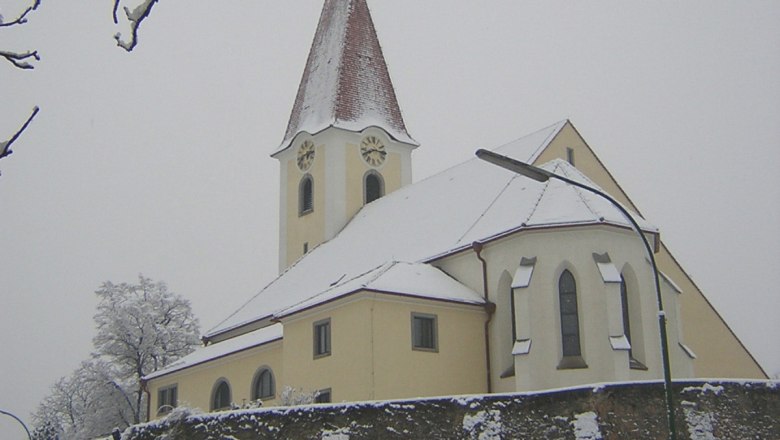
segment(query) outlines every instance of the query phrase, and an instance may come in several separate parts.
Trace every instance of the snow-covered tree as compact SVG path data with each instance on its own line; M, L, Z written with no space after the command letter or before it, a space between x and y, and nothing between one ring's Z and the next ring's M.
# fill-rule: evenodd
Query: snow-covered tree
M146 401L141 381L142 377L164 367L192 351L199 343L199 326L188 300L168 290L165 282L156 282L139 274L138 284L104 282L95 293L99 299L95 320L97 333L93 340L95 350L90 360L83 362L72 374L57 381L33 415L34 428L33 433L37 440L59 440L89 438L109 435L115 427L122 429L145 419Z
M99 298L95 320L98 332L93 340L96 356L109 362L116 369L118 376L134 383L132 395L133 424L143 420L144 399L141 381L142 377L164 367L179 358L193 351L199 343L199 324L192 312L189 301L181 296L169 291L164 282L155 282L140 275L138 284L114 284L106 281L96 292Z
M128 398L133 387L118 383L115 372L109 363L96 359L83 362L70 376L60 378L52 388L50 395L45 398L33 415L34 428L33 437L39 440L92 438L109 434L116 427L124 428L130 425L133 414L131 403Z

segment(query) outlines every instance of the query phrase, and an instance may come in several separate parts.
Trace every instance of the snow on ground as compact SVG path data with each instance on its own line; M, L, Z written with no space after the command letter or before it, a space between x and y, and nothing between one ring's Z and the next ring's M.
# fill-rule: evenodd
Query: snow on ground
M718 438L713 435L713 423L715 419L714 415L710 412L700 411L696 410L696 404L692 402L684 401L683 400L682 405L686 420L691 440L715 440Z
M575 420L571 422L574 428L575 435L577 440L600 440L603 438L599 428L597 417L596 413L591 411L584 413L575 415Z
M497 410L482 410L473 415L466 414L463 419L463 429L470 434L469 438L479 440L499 440L502 438L503 428L501 421L501 413Z

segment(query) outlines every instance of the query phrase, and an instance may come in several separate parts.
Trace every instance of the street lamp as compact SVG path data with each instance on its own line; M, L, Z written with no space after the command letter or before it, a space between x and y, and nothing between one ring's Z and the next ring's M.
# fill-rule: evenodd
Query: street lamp
M27 427L23 421L20 418L13 414L4 410L0 409L0 414L6 415L11 417L21 424L30 440L32 439L31 435Z
M552 178L583 189L604 198L617 208L630 223L641 239L651 263L654 277L654 282L657 299L659 327L661 342L661 348L668 426L671 440L676 440L676 430L674 416L674 405L672 392L671 372L668 347L668 341L666 325L666 316L664 311L659 281L659 273L651 246L635 220L624 207L609 195L600 190L546 170L484 149L479 149L476 153L477 157L498 166L509 170L540 182L545 182Z

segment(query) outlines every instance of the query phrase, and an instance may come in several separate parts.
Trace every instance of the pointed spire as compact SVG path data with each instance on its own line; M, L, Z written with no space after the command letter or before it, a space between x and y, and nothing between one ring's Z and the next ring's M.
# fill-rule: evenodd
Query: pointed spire
M295 135L303 131L315 133L332 126L352 131L360 131L370 126L379 126L398 141L418 145L407 133L405 126L371 17L365 0L325 0L319 22L283 141L276 153L286 149Z

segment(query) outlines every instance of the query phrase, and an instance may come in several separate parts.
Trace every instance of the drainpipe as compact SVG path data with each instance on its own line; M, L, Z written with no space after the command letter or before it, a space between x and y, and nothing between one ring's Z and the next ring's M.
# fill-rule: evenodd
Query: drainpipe
M147 398L146 407L147 405L146 412L146 422L148 423L151 419L151 413L150 415L151 407L151 395L148 389L148 382L149 381L141 379L141 386L142 392L146 394Z
M489 300L489 296L487 272L487 261L481 256L481 252L483 249L483 244L477 241L472 243L472 248L482 265L483 289L483 293L485 301L485 310L488 316L484 324L485 347L486 375L487 392L492 394L491 368L490 353L490 347L489 326L496 309L496 305Z

